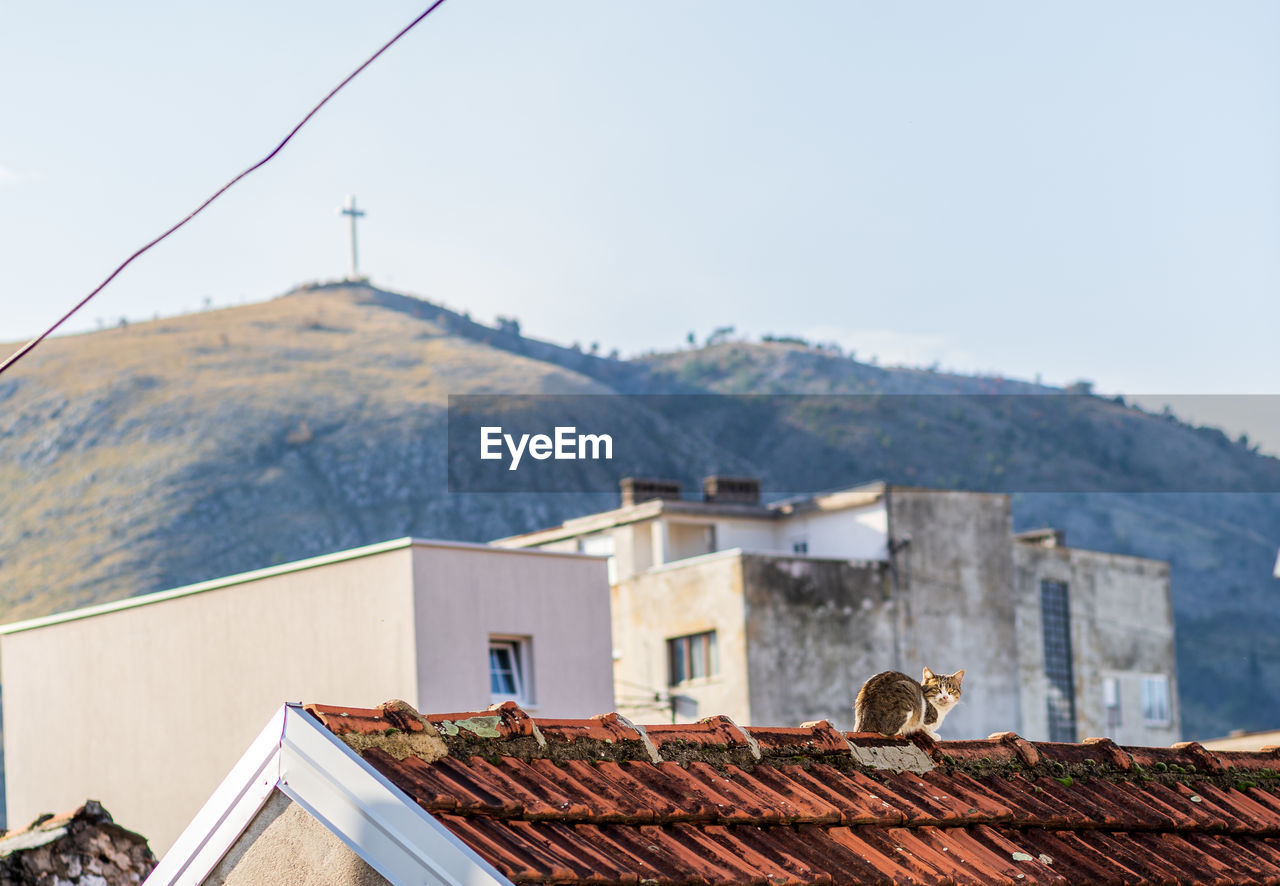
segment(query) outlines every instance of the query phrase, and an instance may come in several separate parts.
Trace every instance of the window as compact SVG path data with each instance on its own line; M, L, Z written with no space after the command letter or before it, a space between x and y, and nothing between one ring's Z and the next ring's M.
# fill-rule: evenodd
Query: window
M715 631L701 633L668 639L669 677L669 685L676 685L690 680L701 679L719 674L716 635Z
M1102 693L1105 727L1108 731L1113 733L1122 725L1119 678L1115 677L1104 677L1102 683Z
M1171 710L1170 688L1168 678L1164 675L1149 675L1141 678L1141 697L1144 722L1149 725L1168 725L1172 723Z
M803 555L808 554L809 546L806 538L798 538L792 541L793 554Z
M1068 585L1064 582L1045 580L1041 582L1041 609L1045 672L1048 679L1048 712L1049 740L1056 742L1072 742L1077 741Z
M529 642L515 639L491 639L489 646L489 665L491 696L493 702L498 703L509 699L521 704L531 703L526 656Z

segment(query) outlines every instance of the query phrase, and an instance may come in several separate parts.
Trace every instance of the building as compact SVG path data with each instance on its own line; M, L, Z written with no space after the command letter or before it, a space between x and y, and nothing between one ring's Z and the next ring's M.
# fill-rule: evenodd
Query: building
M859 883L904 884L1268 883L1280 881L1280 754L1207 751L1195 742L1168 748L1122 747L1106 738L1075 744L1027 742L1012 732L973 741L915 741L841 732L825 721L797 728L741 727L722 715L691 725L634 726L614 713L587 719L533 718L511 703L484 711L423 716L401 701L375 709L289 704L276 714L154 872L149 884L347 884L426 883L453 886L642 883L648 886Z
M965 668L964 699L943 724L943 735L973 737L1013 730L1036 739L1070 741L1099 734L1136 744L1165 745L1179 737L1173 623L1168 566L1162 562L1069 548L1051 531L1014 536L1008 495L904 488L880 483L764 505L756 480L713 476L705 481L701 500L683 500L678 483L624 479L620 508L567 521L561 526L499 540L494 544L609 556L617 710L640 720L664 714L686 723L715 710L745 723L791 723L822 719L852 724L852 701L864 680L888 668L919 674L925 665L944 674Z
M4 746L9 820L22 822L49 808L67 808L93 795L147 836L158 853L164 852L274 711L285 701L322 697L346 704L390 693L435 710L469 709L508 698L548 716L582 716L612 707L606 565L599 558L404 539L0 628L0 662L4 679Z

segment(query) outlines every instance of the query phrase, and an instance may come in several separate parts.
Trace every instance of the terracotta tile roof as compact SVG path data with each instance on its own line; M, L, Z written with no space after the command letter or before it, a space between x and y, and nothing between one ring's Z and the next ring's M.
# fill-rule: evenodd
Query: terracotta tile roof
M1168 748L1120 747L1106 738L1071 744L1030 742L1008 732L983 740L931 742L840 732L824 721L797 728L742 728L722 716L691 725L636 727L614 713L587 720L533 719L511 703L480 712L420 716L401 701L371 710L308 705L310 713L498 870L517 883L754 884L876 884L1280 883L1280 752L1211 752L1192 742Z

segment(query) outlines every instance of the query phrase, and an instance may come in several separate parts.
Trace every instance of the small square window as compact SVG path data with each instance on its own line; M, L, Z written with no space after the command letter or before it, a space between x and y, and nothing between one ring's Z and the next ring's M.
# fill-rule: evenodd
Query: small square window
M807 538L800 538L792 540L793 554L804 555L808 554L809 548L809 544Z
M710 631L668 639L669 669L669 685L675 685L697 679L704 679L718 674L718 655L716 631Z
M495 703L513 699L519 704L530 704L528 672L526 658L528 646L527 642L513 639L491 639L489 646L489 664L491 699Z
M1164 675L1150 675L1141 678L1141 697L1144 722L1149 725L1167 725L1172 722L1171 709L1170 687L1168 677Z

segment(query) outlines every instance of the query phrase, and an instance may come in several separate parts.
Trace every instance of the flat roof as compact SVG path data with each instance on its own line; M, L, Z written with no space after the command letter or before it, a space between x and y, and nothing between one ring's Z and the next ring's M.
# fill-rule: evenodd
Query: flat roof
M175 588L128 597L123 599L60 612L21 621L0 625L0 636L22 632L48 626L116 612L277 576L399 550L420 547L485 551L493 553L604 560L602 556L573 552L551 551L532 548L506 548L488 544L405 537L221 577Z
M881 481L858 486L778 501L767 505L726 502L654 498L608 510L569 519L555 526L495 539L491 544L516 547L558 541L661 516L711 516L769 521L784 519L816 511L833 511L872 505L883 497L886 487Z

